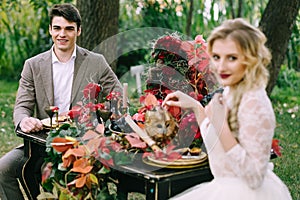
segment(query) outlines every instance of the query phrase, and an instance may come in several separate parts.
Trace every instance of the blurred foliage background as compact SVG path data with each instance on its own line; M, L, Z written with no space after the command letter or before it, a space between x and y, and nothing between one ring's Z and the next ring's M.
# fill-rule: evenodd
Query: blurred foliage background
M258 25L268 1L269 0L246 0L233 3L235 1L229 0L158 0L119 0L119 32L122 32L138 28L149 27L160 27L177 31L192 38L201 33L206 38L212 29L228 18L241 17L248 19L253 24ZM48 11L51 6L56 3L70 2L76 4L76 1L68 0L1 0L0 11L0 78L15 81L19 79L20 72L26 59L50 48L52 44L48 31ZM300 27L300 13L293 28L286 55L285 65L289 68L300 72L300 64L299 60L300 50L299 27ZM145 62L150 51L146 49L138 49L121 55L118 60L116 73L119 77L126 72L130 66L137 65ZM131 48L140 42L136 36L134 40L127 38L123 38L122 48Z
M51 48L52 42L48 30L48 9L56 3L70 2L76 4L76 0L0 0L0 107L0 157L18 144L22 144L22 139L16 136L13 130L12 115L16 91L18 86L18 81L25 59ZM206 38L212 29L226 19L240 16L247 19L253 24L258 25L268 0L241 0L237 1L229 0L119 0L119 33L141 28L152 27L160 27L170 30L175 30L191 38L199 34ZM285 60L281 68L276 84L272 93L271 98L277 118L277 125L275 137L280 139L280 143L283 148L283 158L274 159L275 172L287 185L291 191L293 199L300 199L300 177L296 170L300 164L299 156L300 151L299 126L300 112L299 108L300 102L300 40L299 36L300 22L300 14L299 12L290 38ZM116 72L119 78L129 70L130 66L145 64L149 59L151 48L135 49L147 36L147 32L142 33L146 35L136 35L136 37L130 37L126 34L121 36L123 52L118 59ZM135 34L141 34L138 30Z

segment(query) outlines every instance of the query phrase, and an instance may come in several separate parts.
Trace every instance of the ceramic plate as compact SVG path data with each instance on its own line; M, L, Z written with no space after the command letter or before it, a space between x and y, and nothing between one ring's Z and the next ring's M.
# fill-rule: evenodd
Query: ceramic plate
M60 116L59 115L58 120L59 125L66 123L68 123L67 118L66 116ZM48 118L41 120L41 121L43 125L44 126L49 128L51 127L50 122L50 118ZM56 117L53 117L52 120L52 128L55 128L57 126Z
M170 166L182 166L193 165L201 163L207 160L207 154L205 152L201 152L199 156L181 156L183 157L179 159L174 161L170 161L157 159L152 156L147 157L148 160L153 163L166 166L172 165Z

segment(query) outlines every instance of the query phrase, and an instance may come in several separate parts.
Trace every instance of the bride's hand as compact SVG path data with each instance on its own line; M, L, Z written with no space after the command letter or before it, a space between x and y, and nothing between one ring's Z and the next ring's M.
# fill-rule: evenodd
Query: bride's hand
M228 109L224 100L222 94L216 93L210 102L205 108L205 113L206 115L217 131L220 131L224 125L224 123L227 123Z
M180 91L176 91L176 92L171 93L167 95L167 96L163 102L162 104L164 107L173 106L180 107L186 109L190 109L194 111L194 112L198 110L196 109L199 109L199 106L203 108L201 104L193 98L190 96Z

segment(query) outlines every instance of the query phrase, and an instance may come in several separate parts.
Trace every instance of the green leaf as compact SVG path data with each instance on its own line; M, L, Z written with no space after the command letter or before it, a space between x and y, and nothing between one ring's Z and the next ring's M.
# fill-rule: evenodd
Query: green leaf
M89 176L92 182L98 185L98 181L97 177L93 174L89 174Z
M104 166L96 173L101 174L108 174L111 170L109 168L105 168Z

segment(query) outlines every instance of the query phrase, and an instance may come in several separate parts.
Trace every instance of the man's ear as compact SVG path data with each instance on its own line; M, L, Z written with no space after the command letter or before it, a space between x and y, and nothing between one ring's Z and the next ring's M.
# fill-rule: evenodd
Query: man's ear
M50 24L49 25L49 32L51 36L52 34L52 28Z
M81 25L78 29L77 34L77 36L80 36L81 34Z

